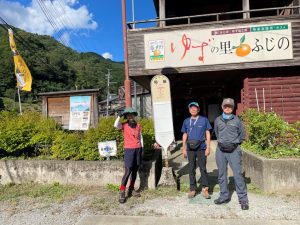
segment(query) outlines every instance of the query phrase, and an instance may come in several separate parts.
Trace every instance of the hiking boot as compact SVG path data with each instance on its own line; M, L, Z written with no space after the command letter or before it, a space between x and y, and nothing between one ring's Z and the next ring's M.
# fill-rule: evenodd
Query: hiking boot
M196 194L196 191L190 191L188 194L188 198L194 198Z
M210 194L209 196L208 187L205 187L203 188L202 189L202 193L201 191L202 196L206 199L210 199L211 198Z
M125 190L121 190L119 194L119 203L125 203L126 199L125 194Z
M229 203L230 201L230 199L224 200L223 200L219 198L215 200L214 199L214 203L218 205L225 204L225 203Z
M250 204L244 203L242 204L241 205L241 209L244 210L249 210L249 205Z
M139 191L135 191L134 189L128 189L127 197L129 198L132 197L141 197L141 195Z

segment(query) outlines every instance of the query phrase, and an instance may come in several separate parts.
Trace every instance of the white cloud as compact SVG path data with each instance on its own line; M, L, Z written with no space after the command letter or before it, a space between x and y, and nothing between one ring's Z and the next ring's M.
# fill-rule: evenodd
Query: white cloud
M77 31L81 29L94 30L98 27L97 22L93 20L93 14L89 12L89 11L85 5L79 5L79 0L42 0L48 13L53 19L52 23L56 25L54 29L49 22L43 12L39 4L42 1L32 0L30 4L26 6L16 1L0 0L1 16L10 24L14 26L25 30L34 33L50 35L54 35L60 32L60 35L66 35L65 33L61 34L62 31L68 30Z
M112 60L113 59L113 55L111 53L107 52L103 53L102 55L105 59L109 59Z
M68 32L64 32L60 37L60 38L63 42L64 43L68 46L70 45L70 39L71 41L70 33Z

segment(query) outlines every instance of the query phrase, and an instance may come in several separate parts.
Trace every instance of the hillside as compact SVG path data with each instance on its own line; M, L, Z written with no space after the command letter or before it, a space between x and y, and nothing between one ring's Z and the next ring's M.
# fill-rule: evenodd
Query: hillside
M17 34L22 37L20 40L15 39L17 47L28 66L32 74L33 80L32 89L32 93L28 93L22 92L22 101L33 102L38 102L37 93L43 92L69 90L81 89L96 88L100 88L103 93L99 98L105 98L106 84L105 74L107 73L107 69L112 69L113 81L118 82L111 87L112 93L116 92L118 86L123 85L124 77L124 64L105 59L101 56L95 53L79 53L63 45L49 36L33 34L17 29L16 30ZM0 97L15 98L16 89L15 87L16 81L14 73L14 67L11 53L8 41L8 36L6 31L0 27Z

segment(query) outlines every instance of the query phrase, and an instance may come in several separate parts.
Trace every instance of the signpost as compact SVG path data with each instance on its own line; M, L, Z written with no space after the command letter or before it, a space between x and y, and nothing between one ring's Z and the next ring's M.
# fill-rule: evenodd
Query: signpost
M174 140L173 118L172 113L171 97L170 90L170 82L168 78L161 74L153 77L151 81L151 90L152 96L153 114L154 120L155 136L156 142L162 147L163 151L163 155L165 159L165 164L168 168L168 148Z
M99 142L98 144L98 148L100 156L105 157L108 159L106 160L110 160L110 156L116 156L117 152L117 145L115 140L111 141Z

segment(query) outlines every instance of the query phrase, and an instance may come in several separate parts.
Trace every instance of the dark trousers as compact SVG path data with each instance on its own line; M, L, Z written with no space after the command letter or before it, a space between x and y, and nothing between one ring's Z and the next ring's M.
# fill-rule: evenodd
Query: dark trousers
M137 177L137 173L142 160L142 148L133 148L131 149L127 148L125 149L124 150L124 162L125 172L122 179L121 185L121 189L126 187L129 178L131 175L131 179L129 188L132 189L134 188L134 185Z
M132 189L134 188L134 186L137 176L138 168L140 167L136 166L133 166L135 167L125 167L125 172L122 179L121 185L125 187L126 187L128 180L131 174L131 179L129 188Z
M228 153L220 151L219 147L217 147L216 154L216 161L218 169L218 177L220 188L220 199L225 200L229 199L230 198L228 186L227 170L228 164L229 164L233 172L235 187L238 197L239 201L241 204L246 203L248 203L247 189L242 172L242 152L239 146L232 153Z
M201 177L201 181L202 187L208 187L208 178L206 166L207 158L205 155L205 150L199 150L201 149L196 150L192 150L188 149L187 151L187 155L189 164L189 169L190 187L190 191L195 191L197 187L196 182L196 176L195 178L196 172L196 162L198 162L198 165L200 169Z

